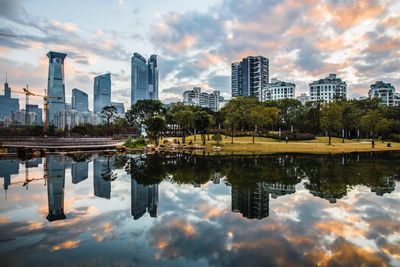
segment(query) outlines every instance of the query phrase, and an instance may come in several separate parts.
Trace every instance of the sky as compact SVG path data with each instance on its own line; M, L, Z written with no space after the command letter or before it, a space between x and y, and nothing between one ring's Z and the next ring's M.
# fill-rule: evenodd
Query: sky
M96 75L108 72L112 74L112 101L124 103L127 109L130 105L130 59L135 51L147 58L152 54L158 54L160 73L160 100L166 103L180 101L183 91L199 85L206 91L220 90L225 97L230 97L230 64L250 55L262 55L270 59L270 77L296 83L296 96L308 91L308 84L314 80L325 77L330 73L336 73L348 83L348 97L353 98L367 95L370 84L378 80L392 83L396 87L400 87L400 1L396 0L239 0L150 0L146 1L128 0L87 0L83 1L21 0L0 0L0 33L17 36L13 37L0 36L0 79L3 83L7 72L9 85L16 91L21 91L27 83L33 92L42 92L47 85L48 61L46 55L49 50L67 53L65 68L66 97L70 100L72 88L79 88L89 94L89 107L93 108L93 80ZM41 98L32 98L30 102L42 105ZM12 94L21 98L21 106L25 104L23 94Z

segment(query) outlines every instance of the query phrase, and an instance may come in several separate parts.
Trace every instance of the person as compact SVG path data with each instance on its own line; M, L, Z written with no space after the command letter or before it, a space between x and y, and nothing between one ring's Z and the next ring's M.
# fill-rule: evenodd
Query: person
M288 137L286 135L285 140L287 144L288 142Z
M192 145L193 144L192 140L189 140L189 145Z
M388 143L387 146L388 147L390 148L391 147L391 143Z
M372 140L372 147L370 148L375 148L375 142L373 138Z

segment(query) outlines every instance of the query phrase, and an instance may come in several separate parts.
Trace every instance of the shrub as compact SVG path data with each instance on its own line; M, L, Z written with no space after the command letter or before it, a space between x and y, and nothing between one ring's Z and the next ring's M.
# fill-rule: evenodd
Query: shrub
M390 134L389 136L389 140L395 142L400 142L400 134Z
M143 137L139 137L135 139L133 139L130 137L128 137L125 142L124 145L125 147L133 149L139 149L143 148L146 144L146 142L144 138Z

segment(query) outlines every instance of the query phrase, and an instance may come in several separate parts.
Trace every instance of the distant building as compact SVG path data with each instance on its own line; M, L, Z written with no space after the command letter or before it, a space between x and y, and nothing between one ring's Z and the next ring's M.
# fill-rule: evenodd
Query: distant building
M95 196L102 198L110 199L111 193L111 180L107 179L112 169L113 163L111 159L104 157L100 158L96 158L94 161L93 171L94 193Z
M145 58L138 53L134 53L131 59L131 105L133 105L139 100L154 99L158 99L159 72L157 59L157 55L152 55L147 63Z
M400 93L395 93L394 98L394 106L399 107L400 107Z
M270 83L266 87L262 89L262 101L273 100L278 100L287 98L294 99L295 97L295 89L296 85L294 83L290 83L282 81L276 79L272 79Z
M214 90L211 94L209 94L205 92L201 92L201 88L199 87L194 87L193 90L188 90L184 92L183 93L183 103L186 105L194 105L203 107L208 108L214 111L218 111L220 108L220 103L224 101L224 98L220 95L220 91L218 91Z
M19 99L17 98L12 98L11 95L11 88L10 88L6 76L6 81L4 84L4 95L0 95L0 121L3 121L7 119L5 118L11 118L13 113L18 111L20 108L19 103Z
M48 123L52 125L57 125L58 123L54 120L57 113L65 110L65 88L64 65L64 61L67 55L63 53L54 52L50 51L47 55L49 59L48 85L48 91L47 92L48 96L57 97L59 98L48 98Z
M243 58L241 62L236 62L232 63L231 68L231 85L232 97L243 96L256 96L260 101L262 98L262 92L263 88L266 88L269 82L269 59L265 57L261 56L250 56L246 58Z
M76 88L72 89L72 99L71 104L72 102L72 108L81 112L84 112L89 111L88 96L88 94Z
M0 160L0 177L4 178L3 179L3 186L4 190L8 190L8 187L11 183L11 175L19 174L19 164L17 160L9 160L3 159L5 160Z
M396 95L395 91L395 87L391 84L389 83L385 83L382 81L378 81L376 82L370 86L370 89L368 93L369 98L380 98L382 104L386 106L395 106L395 102L397 102L397 100L395 100Z
M27 117L26 110L24 109L22 109L18 111L13 113L13 115L12 119L14 124L21 125L26 125L26 115ZM28 112L28 121L29 125L35 122L36 120L36 113L34 112Z
M347 87L346 83L336 76L336 74L329 74L329 76L319 80L313 82L309 85L310 89L310 101L316 101L321 100L329 102L337 98L343 97L346 98L347 96Z
M110 106L111 104L111 76L110 73L108 73L94 77L94 109L94 113L100 113L105 106Z
M43 124L42 115L43 113L41 107L40 109L38 105L29 104L27 107L27 110L30 114L31 112L35 113L35 121L29 121L30 124L39 125Z
M297 100L301 102L302 105L304 105L308 102L310 101L310 97L305 93L301 93L303 94L300 94L300 96L296 97Z
M73 184L77 184L84 180L88 178L88 162L86 161L82 161L84 162L76 162L72 164L71 169L72 182Z
M112 102L111 105L113 106L117 109L117 113L121 115L125 114L125 112L124 103L116 102Z

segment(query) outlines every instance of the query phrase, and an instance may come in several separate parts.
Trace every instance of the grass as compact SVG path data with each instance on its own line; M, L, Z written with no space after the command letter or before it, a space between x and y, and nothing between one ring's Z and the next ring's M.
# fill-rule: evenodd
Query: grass
M240 154L263 153L306 153L315 154L338 153L361 152L379 151L400 150L400 143L390 142L392 146L391 148L387 147L387 141L383 145L380 141L376 141L375 148L371 148L371 140L360 140L360 143L355 139L352 140L346 139L344 144L341 138L332 138L332 145L328 145L328 137L318 137L314 140L298 141L281 142L278 140L270 138L255 138L255 144L252 143L252 137L234 137L234 142L232 145L230 136L227 137L223 136L220 145L222 148L222 153L235 153ZM217 142L211 141L212 134L210 135L210 141L206 141L206 150L211 153ZM196 144L201 144L201 139L200 135L196 135L196 141L194 141L194 136L187 137L187 143L191 140ZM175 138L166 138L169 140L173 140ZM177 138L176 139L181 140L181 138Z

